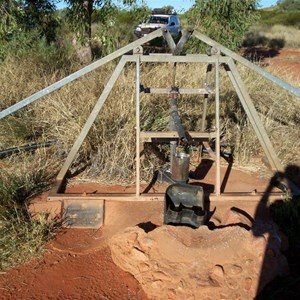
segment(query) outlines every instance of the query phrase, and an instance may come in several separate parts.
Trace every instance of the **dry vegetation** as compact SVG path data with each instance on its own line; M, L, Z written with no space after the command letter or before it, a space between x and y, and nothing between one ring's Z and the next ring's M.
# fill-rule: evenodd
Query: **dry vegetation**
M84 124L115 65L112 63L70 84L15 114L1 121L1 149L37 141L56 140L60 142L56 147L57 161L65 157ZM74 165L76 167L89 164L84 176L95 177L107 183L131 183L134 173L135 139L135 112L134 67L129 65L121 75L82 147ZM299 150L299 118L298 112L299 101L285 91L243 67L239 66L240 72L246 83L255 105L270 135L276 150L284 164L297 162L297 147ZM262 151L236 95L225 73L221 72L221 93L222 143L233 149L236 163L241 164L249 163L251 157L261 155ZM6 107L44 86L53 82L62 75L52 74L41 76L41 70L32 63L29 71L17 62L10 61L9 66L2 65L1 79L2 84L1 97L5 102L0 105ZM169 103L169 96L152 96L143 94L141 100L142 130L168 130ZM184 127L189 130L200 130L203 98L194 96L182 96L178 102ZM147 87L167 87L172 85L172 66L167 64L161 65L149 65L142 66L142 75L141 82ZM200 65L178 65L176 84L182 87L200 87L204 85L205 66ZM214 107L213 98L209 98L208 129L214 126ZM157 163L146 161L144 179L149 179ZM300 83L291 78L285 78L298 88ZM12 86L11 82L17 82L21 78L20 83ZM22 61L28 66L30 62Z
M16 265L25 261L32 255L38 255L46 241L52 238L58 227L57 221L47 221L46 217L41 215L38 219L32 220L27 211L27 200L48 188L54 174L58 169L58 164L49 151L39 150L35 155L30 155L26 154L10 158L1 163L0 184L0 253L0 270Z

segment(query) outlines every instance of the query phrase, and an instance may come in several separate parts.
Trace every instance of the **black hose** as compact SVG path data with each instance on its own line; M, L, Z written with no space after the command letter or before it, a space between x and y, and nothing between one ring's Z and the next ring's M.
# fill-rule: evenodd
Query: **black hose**
M58 143L57 141L48 141L46 142L30 144L22 146L14 147L3 150L0 151L0 159L2 159L17 153L19 153L22 151L31 151L41 148L49 147Z

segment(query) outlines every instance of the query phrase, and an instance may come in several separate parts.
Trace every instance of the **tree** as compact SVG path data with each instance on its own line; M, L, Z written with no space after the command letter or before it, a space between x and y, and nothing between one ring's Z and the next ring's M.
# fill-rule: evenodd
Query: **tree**
M0 4L0 39L8 39L22 31L38 30L43 37L44 35L49 43L55 39L56 35L56 30L59 24L55 16L55 11L56 9L54 0L3 0Z
M167 13L173 13L174 11L174 7L170 5L166 5L168 6L162 6L162 10L163 10Z
M55 40L57 27L59 26L59 22L55 16L56 9L55 0L23 0L24 20L24 26L27 30L36 29L40 31L41 35L46 37L47 42L49 43Z
M89 44L91 39L92 17L93 12L96 8L102 10L108 9L113 6L112 0L66 0L68 5L71 18L74 29L83 43ZM125 4L133 4L136 0L123 0L122 3Z
M217 41L223 45L233 50L235 50L241 45L244 34L248 29L258 18L256 11L259 0L196 0L195 5L187 13L187 17L190 24L196 29L207 35L211 38Z
M0 40L6 40L10 38L19 28L18 20L20 19L21 14L22 14L20 9L21 5L21 1L7 0L2 0L0 4Z

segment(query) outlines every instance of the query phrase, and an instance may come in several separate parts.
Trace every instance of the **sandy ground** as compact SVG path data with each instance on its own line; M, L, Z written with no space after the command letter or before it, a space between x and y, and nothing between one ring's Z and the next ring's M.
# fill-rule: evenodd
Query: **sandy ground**
M84 230L74 230L70 229L66 232L60 233L53 245L48 245L46 252L40 260L33 261L29 263L13 269L0 277L0 299L125 299L148 299L147 297L133 276L123 271L114 264L111 257L109 249L106 247L95 250L83 251L79 246L85 243L94 243L100 233ZM59 248L55 248L55 244L59 244Z

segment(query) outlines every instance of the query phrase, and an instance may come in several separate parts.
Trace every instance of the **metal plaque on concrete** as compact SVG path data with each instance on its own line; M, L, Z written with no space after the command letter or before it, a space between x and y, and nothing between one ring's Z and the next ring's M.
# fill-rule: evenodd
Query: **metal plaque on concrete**
M63 211L64 227L79 228L99 228L103 225L104 215L104 200L64 200L64 207Z

